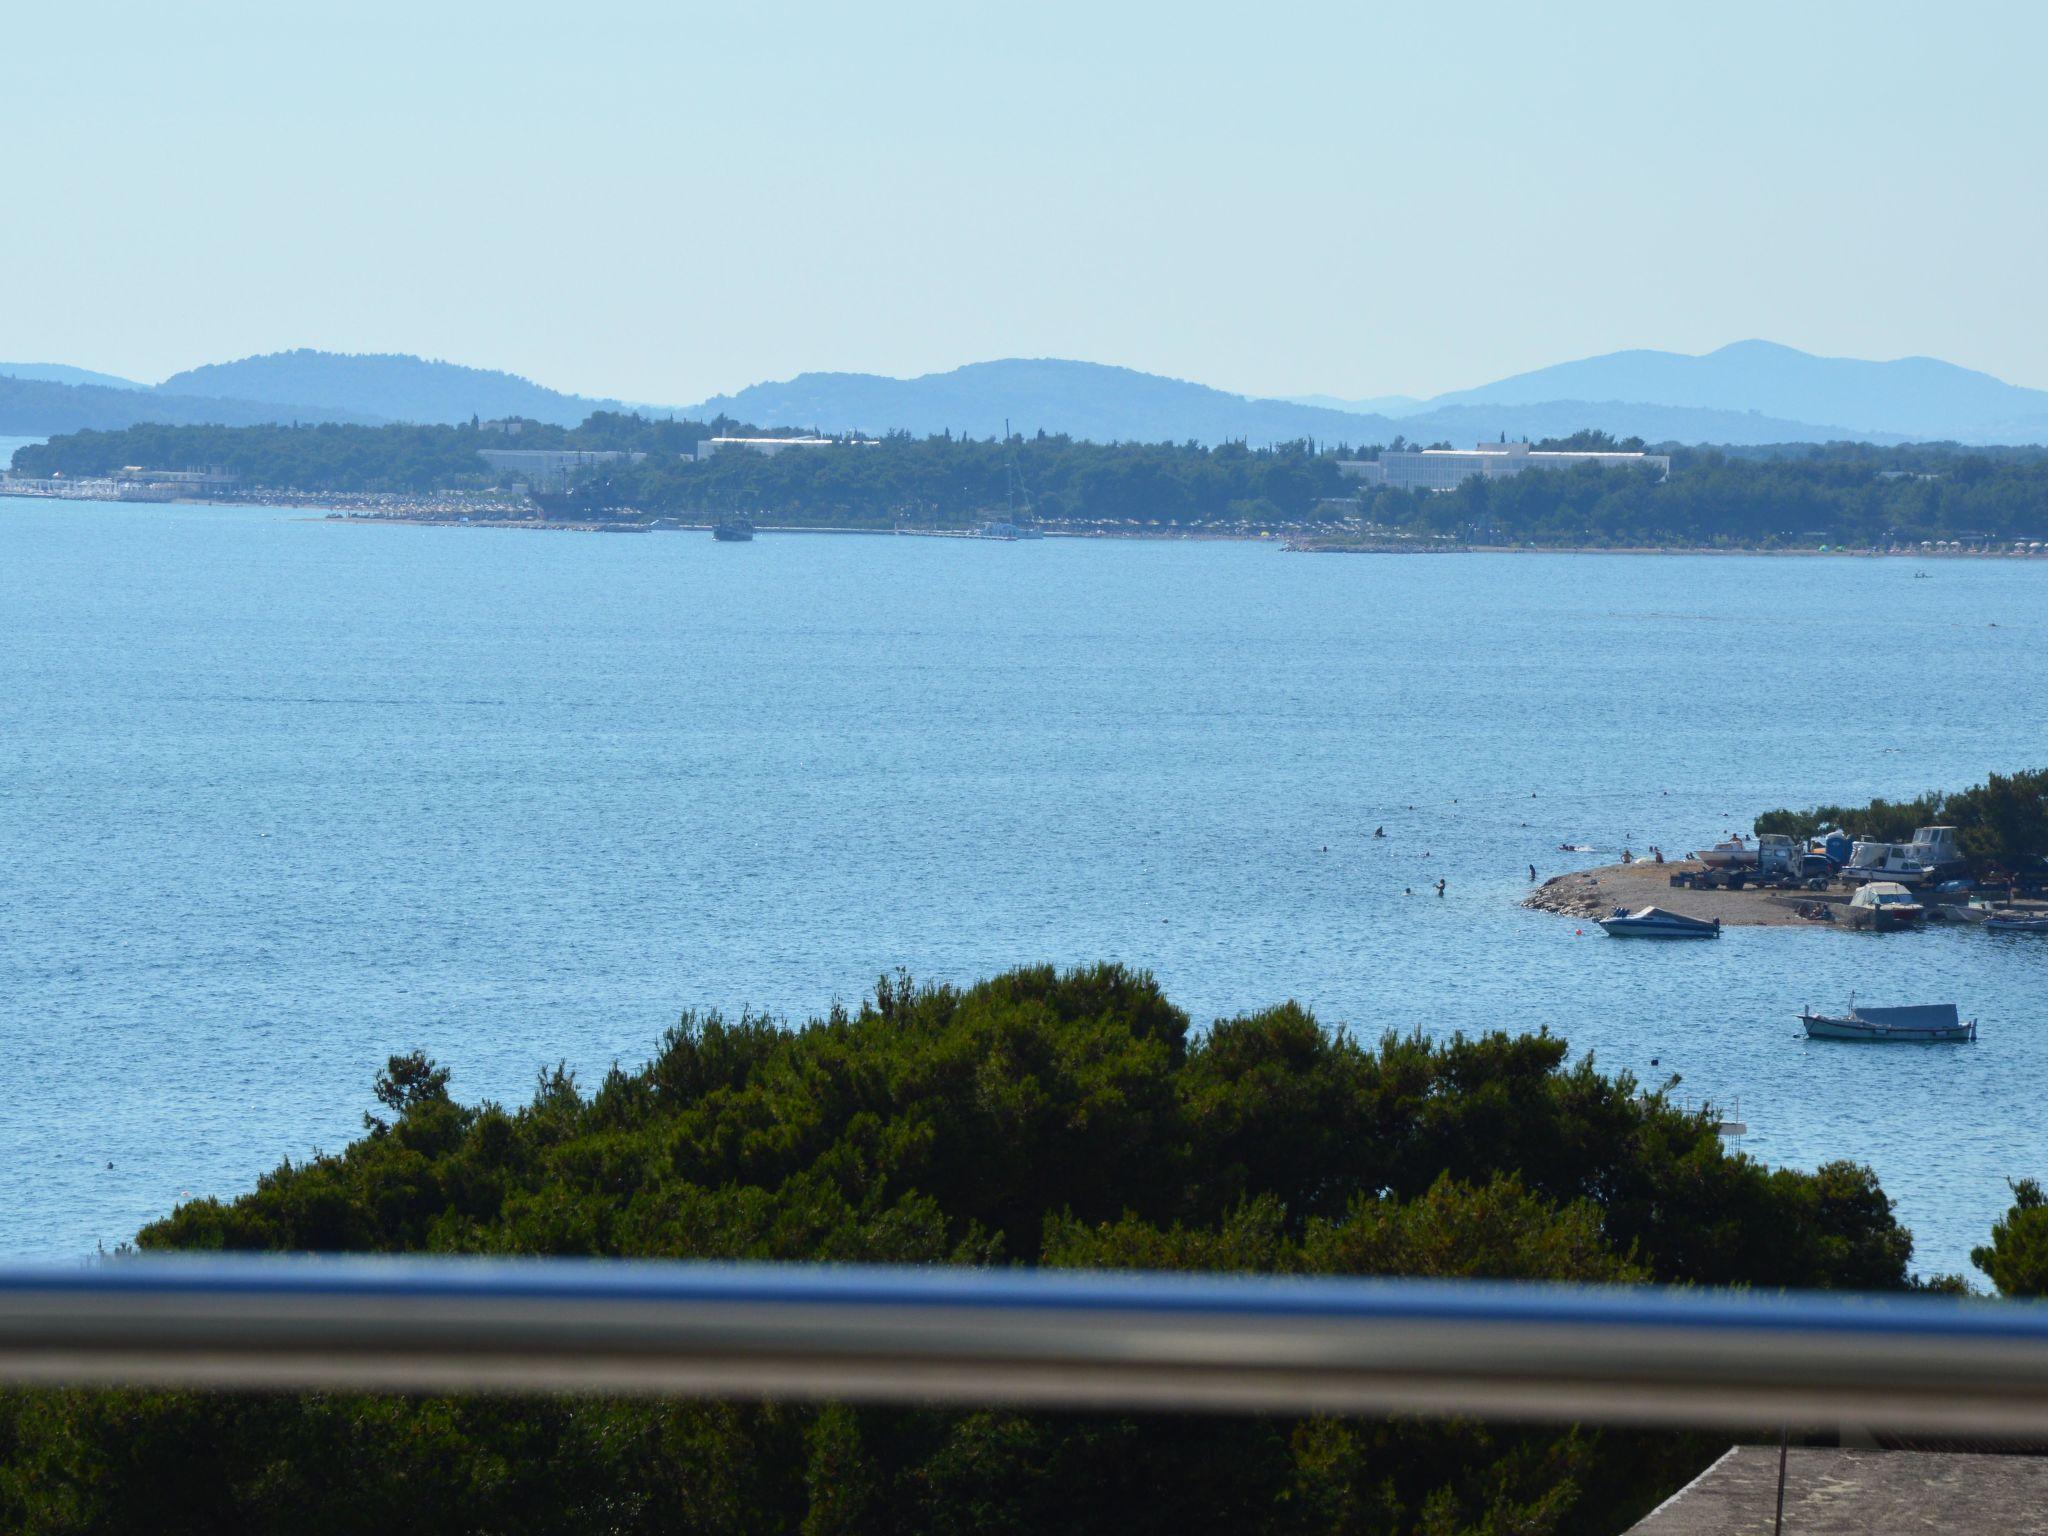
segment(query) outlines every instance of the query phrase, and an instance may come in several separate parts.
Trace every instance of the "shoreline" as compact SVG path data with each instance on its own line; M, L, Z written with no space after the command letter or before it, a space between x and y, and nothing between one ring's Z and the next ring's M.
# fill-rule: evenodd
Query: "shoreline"
M1223 527L1154 528L1079 524L1042 528L1042 538L1269 544L1291 554L1410 556L1474 555L1606 555L1636 557L1803 558L2032 561L2048 560L2048 554L2001 549L1835 548L1750 546L1481 544L1393 539L1346 540L1291 525L1259 530ZM638 520L567 522L531 516L531 505L498 492L374 493L323 493L267 488L259 494L230 497L138 498L113 505L217 506L300 510L308 520L403 526L632 533L710 530L714 520L697 521L703 514L657 515ZM883 527L861 524L756 522L759 532L1006 540L980 534L975 527ZM0 499L97 501L0 489Z
M1740 891L1700 890L1669 885L1671 875L1701 869L1699 861L1687 859L1658 863L1648 860L1594 867L1554 876L1521 898L1520 907L1582 921L1608 917L1617 906L1631 911L1650 904L1684 916L1721 922L1723 927L1790 927L1846 930L1846 924L1801 916L1800 911L1839 904L1842 897L1774 892L1753 888Z
M1287 545L1289 553L1314 554L1388 555L1497 554L1509 555L1590 554L1638 556L1680 556L1948 560L2048 560L2048 550L2039 555L2005 550L1978 550L1840 549L1666 545L1634 546L1546 545L1461 545L1438 548L1392 545L1305 545Z
M1404 556L1476 555L1773 558L2048 561L2048 550L2039 555L2003 551L1825 550L1807 548L1567 545L1541 547L1462 545L1438 548L1410 546L1305 546L1290 542L1287 530L1248 532L1194 529L1174 531L1075 527L1043 529L1042 540L1116 540L1154 542L1223 542L1276 545L1281 553ZM609 532L708 532L715 524L662 517L642 522L573 523L533 518L481 518L460 514L394 515L336 509L325 517L306 520L413 526ZM756 522L757 533L966 539L987 542L1034 542L984 535L971 528L890 528L836 524L773 524Z

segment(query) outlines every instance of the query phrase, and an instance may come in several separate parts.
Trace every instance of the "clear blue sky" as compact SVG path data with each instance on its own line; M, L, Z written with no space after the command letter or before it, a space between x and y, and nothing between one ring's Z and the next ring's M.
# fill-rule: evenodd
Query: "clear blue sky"
M688 5L611 3L67 4L9 6L0 25L0 359L74 363L152 380L187 365L293 346L406 351L517 371L562 388L672 403L811 368L911 374L1012 354L1086 357L1258 393L1427 393L1629 345L1699 351L1752 335L1843 356L1937 355L2026 384L2048 385L2042 277L2048 242L2048 6L2036 4L1502 5Z

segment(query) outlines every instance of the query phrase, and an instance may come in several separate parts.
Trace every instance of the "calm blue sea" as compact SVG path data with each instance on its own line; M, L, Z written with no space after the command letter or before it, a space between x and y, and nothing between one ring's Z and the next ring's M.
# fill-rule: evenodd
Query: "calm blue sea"
M1776 1164L1869 1160L1919 1237L1921 1269L1957 1271L2007 1201L2006 1176L2048 1173L2048 942L1970 932L1875 937L1820 930L1737 930L1711 946L1627 946L1518 907L1528 870L1607 860L1624 842L1690 849L1770 806L1962 785L2048 752L2048 570L2033 564L1835 560L1589 557L1308 558L1257 545L773 536L735 547L698 535L603 536L348 526L275 510L0 502L0 1047L11 1070L0 1123L0 1254L69 1260L124 1239L187 1193L234 1194L280 1160L349 1141L388 1053L420 1046L453 1066L461 1094L524 1099L539 1069L563 1057L587 1077L642 1058L685 1007L808 1014L864 994L885 968L962 982L1020 962L1114 959L1148 968L1201 1020L1294 997L1353 1030L1552 1029L1603 1064L1741 1103L1749 1152ZM1867 1000L1955 1000L1984 1021L1975 1047L1860 1051L1803 1042L1793 1013L1855 989Z

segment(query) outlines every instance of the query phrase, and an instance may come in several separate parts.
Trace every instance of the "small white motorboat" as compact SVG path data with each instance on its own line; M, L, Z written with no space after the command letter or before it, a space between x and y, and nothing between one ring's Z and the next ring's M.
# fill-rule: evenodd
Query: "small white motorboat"
M1719 919L1705 920L1690 917L1651 905L1631 913L1618 907L1609 918L1597 920L1607 935L1615 937L1711 939L1720 937L1721 927Z
M1852 993L1848 1014L1840 1016L1816 1015L1804 1008L1800 1017L1808 1037L1814 1039L1900 1043L1966 1043L1976 1039L1976 1020L1961 1021L1955 1004L1916 1005L1888 1007L1857 1007Z

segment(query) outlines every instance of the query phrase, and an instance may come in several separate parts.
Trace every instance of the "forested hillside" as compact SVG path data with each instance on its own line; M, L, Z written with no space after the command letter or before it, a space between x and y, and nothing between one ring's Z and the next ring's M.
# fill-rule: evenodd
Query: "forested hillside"
M2037 454L1940 449L1882 450L1831 445L1819 451L1753 457L1673 447L1671 473L1663 480L1649 471L1582 468L1564 472L1532 472L1497 480L1473 479L1448 492L1375 491L1365 495L1362 513L1371 522L1477 542L1582 545L1866 546L1927 538L2048 539L2048 460Z
M999 516L1082 529L1125 531L1315 529L1347 537L1386 532L1434 542L1560 546L1860 547L1932 539L2048 539L2048 452L2036 449L1971 450L1949 445L1882 448L1856 444L1784 445L1733 452L1669 447L1672 472L1590 467L1469 482L1447 493L1361 488L1338 468L1344 455L1377 456L1379 446L1340 450L1307 439L1254 450L1242 444L1098 443L1045 434L1001 440L906 436L767 455L732 450L698 461L694 448L706 436L774 432L725 419L697 423L605 411L573 428L530 422L514 437L469 423L461 426L132 427L122 431L77 433L17 451L14 466L25 474L98 475L125 465L226 468L250 487L315 492L480 490L504 481L477 455L480 448L624 448L647 452L644 463L599 468L618 506L636 514L707 518L739 512L782 525L964 528ZM1537 446L1612 447L1605 433L1582 432Z
M0 375L0 431L8 435L43 435L73 433L83 429L120 430L138 422L251 424L284 421L373 421L373 415L315 405L207 398L177 393L157 393L137 388Z

